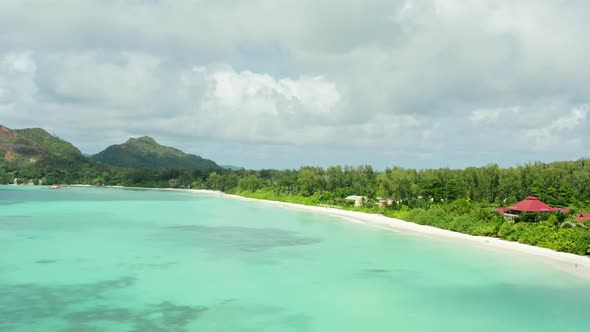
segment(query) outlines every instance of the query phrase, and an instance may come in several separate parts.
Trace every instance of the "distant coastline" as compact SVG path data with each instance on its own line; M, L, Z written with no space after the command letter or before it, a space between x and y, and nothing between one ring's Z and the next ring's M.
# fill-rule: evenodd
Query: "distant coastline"
M115 186L104 186L104 188L119 189L131 189L182 192L206 195L245 201L266 203L282 207L321 214L336 217L351 222L359 223L385 230L417 235L439 240L454 241L459 241L463 243L473 245L480 248L502 252L510 254L526 255L567 273L590 281L590 258L569 253L559 252L544 248L496 238L470 235L438 228L432 226L422 225L382 215L327 207L314 206L244 197L212 190L200 189L152 188ZM72 185L69 187L88 187L88 185Z

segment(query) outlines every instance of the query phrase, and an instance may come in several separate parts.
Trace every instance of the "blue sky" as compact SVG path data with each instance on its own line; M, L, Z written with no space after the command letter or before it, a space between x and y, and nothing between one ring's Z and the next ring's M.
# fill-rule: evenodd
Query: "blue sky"
M12 128L40 126L80 147L85 153L93 153L133 136L149 135L164 143L220 162L254 168L295 168L302 165L371 164L378 168L396 165L419 168L476 166L494 162L506 166L535 160L548 161L589 157L590 65L589 23L590 1L417 0L323 1L250 0L152 1L130 0L88 1L35 1L5 0L0 3L0 123Z

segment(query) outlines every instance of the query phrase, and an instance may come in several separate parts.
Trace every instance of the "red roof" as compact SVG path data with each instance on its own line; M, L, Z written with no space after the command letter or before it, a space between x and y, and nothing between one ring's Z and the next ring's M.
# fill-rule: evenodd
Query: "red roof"
M590 219L590 212L584 212L580 214L575 220L579 222L585 222L585 221Z
M496 209L500 212L504 213L509 211L528 212L559 212L568 213L570 209L560 208L554 208L548 205L541 201L536 197L532 196L528 196L523 200L507 208Z

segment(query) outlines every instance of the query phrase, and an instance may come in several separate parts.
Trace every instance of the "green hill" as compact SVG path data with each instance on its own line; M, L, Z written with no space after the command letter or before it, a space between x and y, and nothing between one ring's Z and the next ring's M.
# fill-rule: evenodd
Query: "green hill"
M21 181L44 179L44 183L72 183L82 178L84 173L95 166L75 147L70 143L50 134L42 129L36 128L13 130L0 125L0 183L12 183L13 179L17 178Z
M0 125L0 161L12 167L10 168L33 166L39 167L50 166L56 166L66 164L72 164L87 163L87 159L82 154L79 150L70 143L50 134L41 128L35 128L12 130L6 127Z
M91 157L93 160L117 167L147 169L154 170L166 168L181 169L215 169L221 167L214 162L195 155L185 153L177 149L160 145L151 137L144 136L137 138L130 138L126 143L110 146L103 151Z

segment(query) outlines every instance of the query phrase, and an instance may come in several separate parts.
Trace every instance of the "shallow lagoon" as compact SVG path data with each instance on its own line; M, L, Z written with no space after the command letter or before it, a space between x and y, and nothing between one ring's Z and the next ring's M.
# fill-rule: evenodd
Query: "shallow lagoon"
M480 250L475 247L376 229L317 214L286 209L267 204L177 192L91 188L50 189L5 186L0 189L0 331L343 331L582 331L588 331L590 324L590 282L576 278L523 256Z

